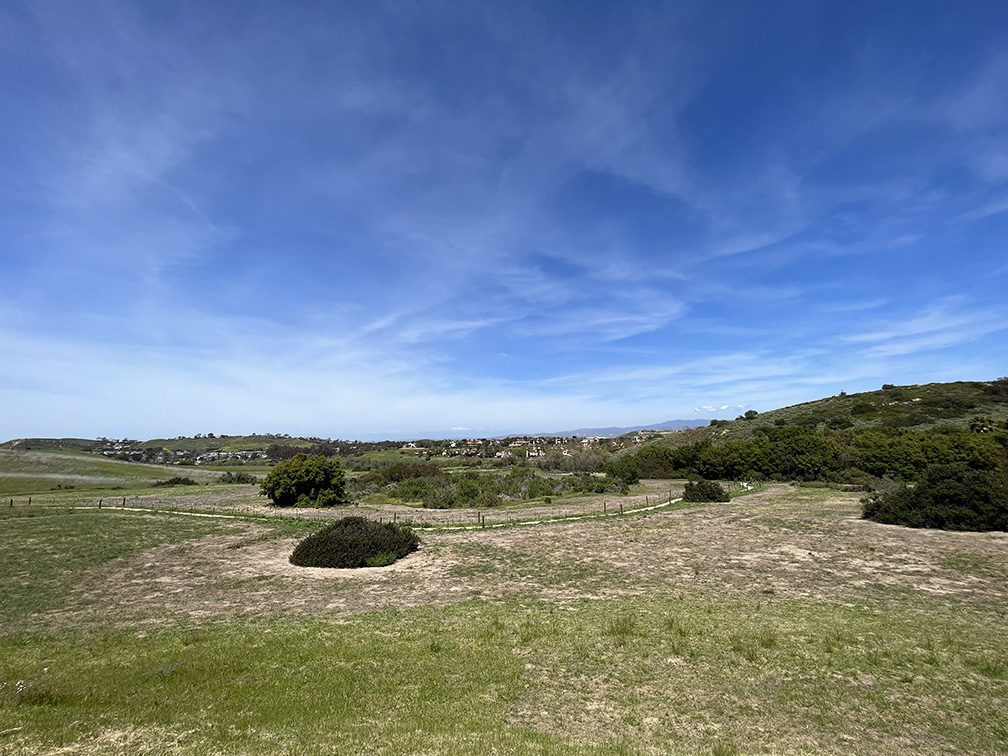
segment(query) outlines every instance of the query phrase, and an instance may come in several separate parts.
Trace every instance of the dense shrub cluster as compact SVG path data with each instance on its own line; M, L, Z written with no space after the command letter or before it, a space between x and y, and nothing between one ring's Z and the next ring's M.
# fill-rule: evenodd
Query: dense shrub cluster
M276 465L263 480L261 484L260 494L267 496L278 506L322 507L333 506L344 503L346 486L344 473L338 461L327 459L319 454L309 458L304 454L298 454L292 458Z
M684 489L683 500L689 502L726 502L730 500L729 494L717 481L702 479L687 482Z
M376 484L383 486L391 483L396 484L412 478L434 478L445 477L440 468L435 462L398 462L366 473L355 480L355 484L361 487Z
M182 485L191 486L199 485L196 481L188 477L180 476L175 476L167 479L156 481L150 484L153 487L169 487Z
M624 455L610 460L605 466L605 471L607 476L616 480L620 480L626 486L632 485L639 482L641 475L641 471L639 462L634 455Z
M532 464L539 469L546 470L568 472L594 472L601 469L608 455L605 451L598 449L577 449L573 451L554 449L547 450L544 456L533 460Z
M354 491L361 494L380 493L408 502L422 502L424 507L441 509L458 507L491 508L508 501L523 501L572 493L595 493L626 492L627 484L621 479L610 476L580 472L560 477L548 477L527 466L516 466L504 474L468 472L445 473L434 463L398 463L389 467L371 472L351 482Z
M378 451L398 448L401 442L387 441L373 442L328 440L314 439L314 443L308 446L272 444L266 450L267 457L272 460L279 461L290 459L300 454L311 456L319 455L327 457L348 456L359 456L371 451Z
M987 531L991 530L1008 531L1008 481L1004 475L990 470L977 470L959 462L958 464L934 465L928 468L922 480L913 487L902 485L888 492L877 492L862 499L863 517L882 523L901 525L918 528L936 528L952 530Z
M389 565L419 548L419 539L409 528L391 523L379 523L357 516L344 518L307 537L298 543L289 559L294 565L310 567L346 568L376 567Z
M635 461L641 478L673 478L694 475L710 479L768 479L856 483L885 476L911 481L920 479L929 465L965 463L976 469L992 470L1004 464L1008 437L995 428L992 432L979 433L953 428L936 428L926 431L910 431L884 427L838 430L817 430L809 426L761 427L753 438L715 445L706 439L678 447L656 446L644 447L623 459Z

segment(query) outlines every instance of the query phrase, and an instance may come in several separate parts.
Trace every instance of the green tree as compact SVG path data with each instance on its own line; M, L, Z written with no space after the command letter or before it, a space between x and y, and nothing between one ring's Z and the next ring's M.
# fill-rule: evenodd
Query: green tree
M343 503L345 497L346 485L345 475L338 461L328 459L321 455L309 457L302 453L275 466L261 483L260 495L268 496L276 506L331 506Z

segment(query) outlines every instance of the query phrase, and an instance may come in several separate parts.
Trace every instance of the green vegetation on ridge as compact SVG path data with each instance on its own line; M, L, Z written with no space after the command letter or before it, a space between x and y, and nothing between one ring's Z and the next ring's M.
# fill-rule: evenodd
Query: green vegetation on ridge
M263 482L263 492L287 506L300 500L317 507L321 489L315 484L286 497L287 486L274 486L294 460L342 460L352 473L325 497L325 504L343 503L345 496L367 502L397 502L434 509L459 508L487 509L508 504L594 494L624 495L639 479L795 480L846 484L869 490L886 477L909 482L921 481L935 465L962 465L997 476L1008 473L1008 378L993 381L884 387L877 391L838 396L762 413L750 410L734 421L712 421L708 427L663 433L640 433L618 439L559 439L521 438L369 443L293 438L275 435L254 439L272 442L264 449L235 449L253 437L203 436L186 441L188 451L158 449L151 443L115 442L101 454L132 458L165 455L180 462L196 462L191 476L157 474L148 484L164 480L206 482L211 465L265 464L262 454L279 461ZM30 493L74 486L73 476L32 478L37 473L16 473L5 479L2 470L33 453L56 459L52 453L21 451L35 442L26 440L0 448L0 488L11 493ZM117 489L112 476L81 476L78 483L92 490ZM122 467L124 478L139 483L141 466ZM62 458L93 459L115 464L94 455L64 453Z
M880 427L923 430L944 426L967 430L976 416L989 417L993 424L1004 424L1008 419L1008 377L987 382L954 382L899 386L887 384L878 390L851 394L845 393L813 401L757 413L752 411L734 421L712 421L709 435L731 440L740 440L750 437L758 428L794 426L836 430Z

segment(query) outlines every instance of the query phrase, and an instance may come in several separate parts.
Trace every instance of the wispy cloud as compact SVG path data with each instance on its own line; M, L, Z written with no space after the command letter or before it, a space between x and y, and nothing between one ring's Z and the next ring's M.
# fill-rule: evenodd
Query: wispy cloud
M948 25L951 12L929 7L910 28L880 5L865 17L851 7L820 46L826 16L819 10L597 5L589 18L576 8L404 4L207 6L158 12L117 0L89 8L60 0L42 0L0 8L0 46L20 77L0 77L0 95L15 113L0 144L0 257L5 277L0 339L19 367L0 367L0 389L27 429L35 416L51 422L147 424L241 423L241 418L309 431L551 427L652 422L662 417L815 398L815 393L989 368L1004 350L1003 251L1008 113L998 94L1007 80L1002 27L971 7L955 10L961 36L945 42L959 66L945 66L927 41Z
M844 341L855 344L870 344L869 355L877 357L908 354L943 348L974 341L988 334L1008 330L1008 322L1003 311L968 309L961 300L950 298L933 305L909 318L893 323L887 329L850 334Z

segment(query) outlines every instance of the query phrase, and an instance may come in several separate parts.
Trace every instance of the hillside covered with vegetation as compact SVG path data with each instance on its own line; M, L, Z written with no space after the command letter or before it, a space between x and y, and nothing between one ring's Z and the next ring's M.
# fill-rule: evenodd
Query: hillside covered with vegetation
M150 440L23 439L6 443L7 454L33 450L96 454L121 461L212 467L242 465L267 472L303 455L338 460L347 471L347 499L393 501L431 508L490 508L509 503L605 493L623 495L641 479L683 479L817 482L851 486L897 498L872 500L871 512L902 511L927 490L909 488L896 495L890 482L931 485L944 469L959 483L941 489L982 491L995 515L975 514L956 519L966 523L999 523L1000 492L1008 487L1008 377L988 382L963 382L907 386L886 385L877 391L840 395L761 413L752 409L733 421L715 420L705 427L673 431L636 432L616 439L515 437L488 439L366 442L294 437L280 434L237 436L202 434L192 438ZM905 521L938 521L913 515Z
M873 428L877 427L925 430L941 426L968 430L977 419L985 418L994 424L1008 420L1008 376L986 382L956 382L898 386L886 383L878 390L853 394L841 393L837 395L761 413L750 411L733 421L716 420L710 422L711 430L729 441L751 436L758 428L796 426L823 429Z
M930 465L964 463L975 469L1003 470L1008 439L1008 377L989 382L931 384L923 386L886 386L878 391L832 397L763 413L749 412L733 421L712 420L708 428L664 435L661 440L623 454L619 464L631 475L662 478L695 475L712 479L771 479L866 484L883 477L917 481Z
M987 383L959 383L918 386L884 386L881 390L850 396L846 394L761 414L751 411L733 421L714 421L704 430L667 437L660 443L649 444L610 461L608 466L626 479L694 476L709 479L818 481L854 485L872 493L863 500L863 516L880 522L918 527L964 530L1008 530L1008 377Z

